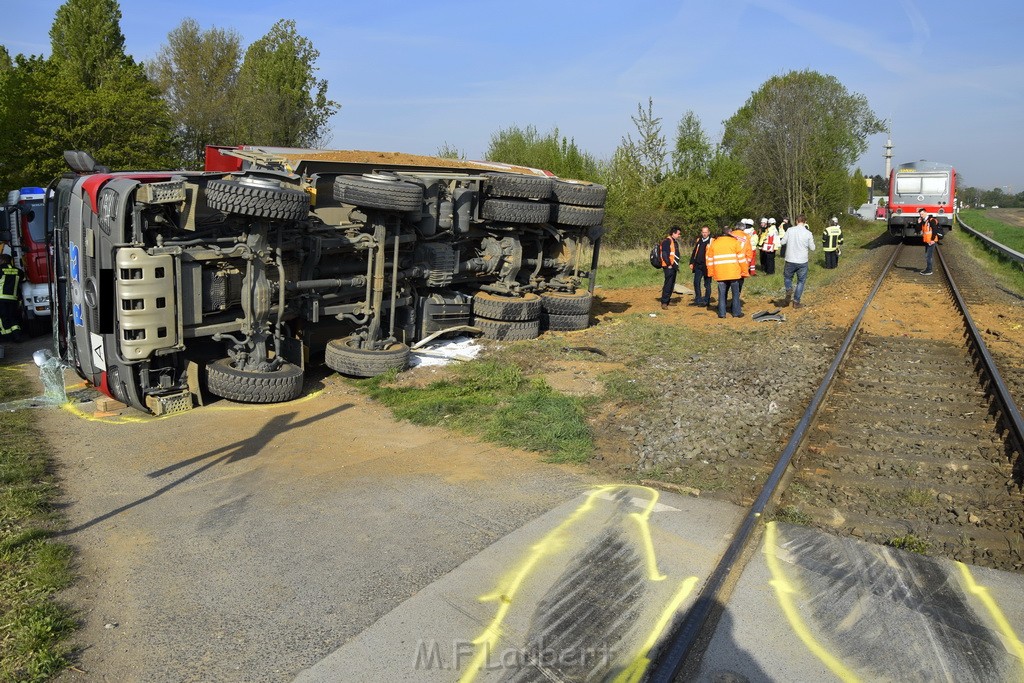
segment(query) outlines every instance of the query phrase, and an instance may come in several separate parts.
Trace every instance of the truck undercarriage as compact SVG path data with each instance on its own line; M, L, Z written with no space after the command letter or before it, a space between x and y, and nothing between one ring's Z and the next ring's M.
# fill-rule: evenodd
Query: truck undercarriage
M418 158L415 165L336 161L319 152L279 154L253 150L221 150L233 163L232 171L128 173L95 172L94 162L81 152L66 154L77 173L58 179L53 204L53 280L58 352L83 377L122 402L157 414L191 408L203 381L211 394L243 402L281 402L301 395L305 365L312 354L323 353L327 367L350 376L367 377L407 367L411 345L430 336L471 327L494 339L531 339L543 329L580 330L588 325L592 282L604 210L604 187L530 172L483 170L478 163Z

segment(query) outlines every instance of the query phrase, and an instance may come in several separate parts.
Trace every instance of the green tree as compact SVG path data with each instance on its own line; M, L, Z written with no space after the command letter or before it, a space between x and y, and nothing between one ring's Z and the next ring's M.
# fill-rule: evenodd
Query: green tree
M674 220L673 214L664 208L663 199L659 194L658 186L666 177L667 144L661 128L661 118L654 115L653 99L649 98L646 108L638 102L636 114L631 117L636 137L631 132L622 138L609 163L606 178L608 189L605 224L608 228L608 241L626 246L642 245L663 235L668 224Z
M42 79L33 95L39 102L31 110L35 120L24 138L36 141L30 146L34 161L24 169L46 179L63 169L63 150L82 149L90 152L101 163L114 168L158 168L176 165L169 114L158 90L147 78L144 68L123 52L124 41L119 24L121 13L115 0L68 0L57 12L51 32L52 53L47 68L37 70L35 76Z
M436 156L440 158L463 160L466 158L464 151L459 149L445 141L438 149Z
M51 40L51 59L87 90L94 90L100 86L104 77L120 66L131 61L124 52L124 37L120 27L121 13L117 0L69 0L57 10L49 35Z
M672 153L672 171L675 175L689 178L708 173L713 153L712 145L704 131L699 118L691 111L687 111L678 124L675 143Z
M849 199L847 203L849 206L856 207L868 202L869 193L866 179L858 167L850 178L850 190Z
M539 133L535 126L527 125L524 129L514 125L492 134L489 146L485 154L486 160L531 167L550 171L560 177L591 181L598 181L600 177L599 165L593 156L579 149L575 140L562 135L557 127L544 134Z
M316 78L318 51L308 39L299 35L294 20L279 20L266 34L247 48L239 74L235 113L238 134L237 138L249 144L300 147L325 145L329 140L328 120L341 106L327 97L327 80Z
M884 125L871 110L864 95L850 93L835 77L808 70L795 71L768 79L725 124L723 147L747 168L747 181L753 192L753 199L758 206L783 208L791 216L804 212L816 220L823 220L832 206L846 206L849 190L848 169L866 149L868 135L884 130Z
M120 12L118 4L111 0L69 0L57 10L50 34L52 51L50 58L16 56L10 69L0 69L0 178L6 187L45 183L65 170L63 152L68 149L83 149L93 154L99 162L115 168L160 168L174 164L170 119L155 87L149 82L142 67L123 52L124 40L119 24Z
M233 116L238 74L241 62L241 37L236 31L212 28L204 32L194 19L187 18L168 34L168 41L147 69L150 78L162 92L172 119L180 157L185 165L194 166L202 163L206 144L234 144L238 141L233 138L237 128Z

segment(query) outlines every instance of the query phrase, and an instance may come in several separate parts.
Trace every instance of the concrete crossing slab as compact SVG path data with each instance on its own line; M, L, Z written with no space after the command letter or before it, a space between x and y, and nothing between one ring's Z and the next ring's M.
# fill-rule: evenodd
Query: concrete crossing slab
M521 527L400 605L354 639L297 677L302 683L345 680L436 681L517 681L590 680L641 676L649 665L647 655L675 616L693 599L698 582L712 570L743 510L729 504L670 494L639 486L601 486Z

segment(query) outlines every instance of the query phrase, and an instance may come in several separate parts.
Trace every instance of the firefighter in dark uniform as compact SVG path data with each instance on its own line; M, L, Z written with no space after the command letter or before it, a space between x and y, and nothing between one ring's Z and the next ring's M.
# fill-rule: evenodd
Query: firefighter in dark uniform
M824 267L828 269L832 269L837 267L840 253L840 246L843 242L843 237L841 228L836 217L832 217L830 224L825 229L822 236L823 249L825 261Z
M17 342L21 341L22 335L20 321L19 296L22 274L12 263L11 256L3 253L0 257L0 338Z

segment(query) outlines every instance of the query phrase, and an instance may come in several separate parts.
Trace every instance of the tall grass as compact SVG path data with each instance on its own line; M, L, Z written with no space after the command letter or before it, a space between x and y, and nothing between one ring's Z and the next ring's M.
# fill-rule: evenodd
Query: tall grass
M979 240L962 231L953 231L945 239L955 236L964 246L968 254L1005 289L1018 295L1024 297L1024 269L1020 264L992 251ZM963 212L964 220L975 230L983 231L974 224L985 225L985 221L978 221L976 214L981 214L980 210ZM985 232L992 238L1007 246L1011 246L1008 242L995 235L1001 232L996 230L991 233ZM1024 229L998 224L1003 228L1008 228L1024 234ZM1024 248L1020 247L1010 247L1016 250Z
M67 667L69 649L66 642L75 627L72 611L54 599L55 594L72 581L70 548L47 540L51 532L60 526L61 520L52 506L58 488L49 466L50 456L44 437L35 429L31 410L0 414L0 681L43 681ZM27 382L17 368L0 367L0 402L30 396Z
M1005 224L988 216L987 212L979 210L966 210L959 213L963 220L973 229L1016 251L1024 253L1024 228Z

